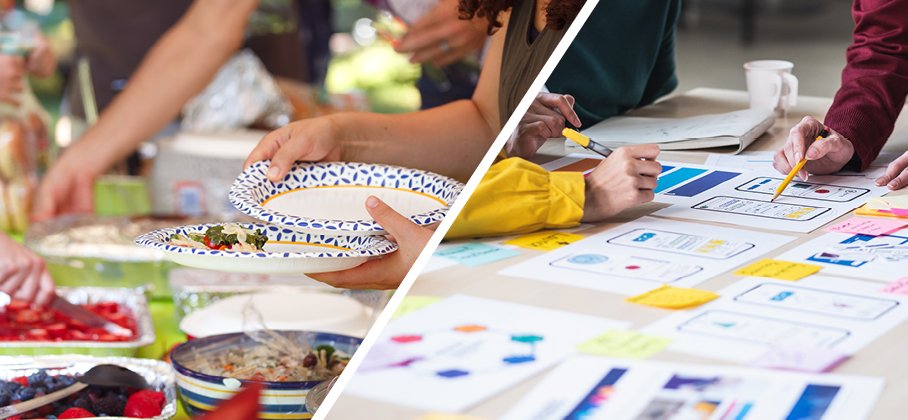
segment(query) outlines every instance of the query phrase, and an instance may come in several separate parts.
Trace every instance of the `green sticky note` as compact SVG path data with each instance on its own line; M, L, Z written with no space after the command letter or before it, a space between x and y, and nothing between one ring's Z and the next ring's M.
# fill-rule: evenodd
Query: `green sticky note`
M580 352L593 355L633 359L646 359L658 353L671 343L671 339L662 337L645 335L635 331L625 330L611 330L597 337L580 344L577 348Z
M432 296L424 296L405 296L392 317L392 319L396 319L400 317L440 301L443 298Z

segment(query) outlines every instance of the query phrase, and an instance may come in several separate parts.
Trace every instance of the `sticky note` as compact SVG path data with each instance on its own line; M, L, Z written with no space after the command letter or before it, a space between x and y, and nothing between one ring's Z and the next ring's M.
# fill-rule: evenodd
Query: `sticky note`
M441 297L413 295L407 295L402 300L391 319L396 319L400 317L423 308L439 301L442 299Z
M664 337L645 335L635 331L627 330L611 330L597 337L582 343L578 347L578 351L588 354L610 357L637 359L649 358L664 349L672 340Z
M715 299L719 297L719 295L710 291L688 288L678 288L664 285L656 289L651 290L645 293L627 298L626 301L639 304L668 309L685 309L695 307Z
M908 209L870 209L865 205L855 210L855 215L866 216L871 216L892 217L901 218L908 217Z
M501 260L519 255L519 252L514 250L479 242L471 242L437 251L435 255L444 258L455 261L466 266L477 266Z
M883 209L886 210L895 208L900 209L908 209L908 195L903 194L903 195L880 197L869 198L866 204L868 209L877 210Z
M743 268L736 270L734 274L740 276L748 276L763 277L784 280L795 281L818 272L822 267L818 265L790 262L788 261L769 259L763 259Z
M504 242L506 244L513 245L528 249L543 251L550 251L578 241L585 237L578 234L563 232L558 232L544 231L518 237Z
M781 347L783 348L773 348L750 363L751 366L774 369L816 373L829 372L846 360L848 356L830 349L811 348L807 347L789 348Z
M908 277L904 277L894 282L888 284L881 289L882 292L904 295L908 296Z
M908 225L908 221L897 220L893 219L884 219L862 218L855 217L834 225L825 229L828 231L855 234L875 236L885 235L899 230Z

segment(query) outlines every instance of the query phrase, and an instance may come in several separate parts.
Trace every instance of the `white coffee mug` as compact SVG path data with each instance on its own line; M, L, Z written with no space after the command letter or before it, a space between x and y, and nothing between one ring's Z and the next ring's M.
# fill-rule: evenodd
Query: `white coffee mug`
M745 74L751 109L765 109L774 111L779 116L784 115L789 108L796 105L798 90L798 79L791 73L794 66L792 62L780 60L756 60L744 64Z

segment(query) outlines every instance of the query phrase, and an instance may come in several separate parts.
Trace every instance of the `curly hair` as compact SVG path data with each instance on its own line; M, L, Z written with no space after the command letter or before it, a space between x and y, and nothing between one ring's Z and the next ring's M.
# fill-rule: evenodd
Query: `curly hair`
M513 8L521 1L531 1L529 0L459 0L459 6L460 18L467 20L475 17L486 18L488 22L488 33L492 34L503 25L498 19L500 13ZM562 30L575 18L584 4L586 0L550 0L546 8L546 27L555 30Z

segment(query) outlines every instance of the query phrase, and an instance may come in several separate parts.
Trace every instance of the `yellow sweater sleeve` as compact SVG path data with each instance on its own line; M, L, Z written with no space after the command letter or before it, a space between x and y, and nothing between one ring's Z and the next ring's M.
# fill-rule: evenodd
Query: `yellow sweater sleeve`
M447 238L489 236L531 232L546 228L561 228L579 225L583 212L585 183L581 172L549 172L540 166L519 158L508 158L495 163L486 174L447 234Z

